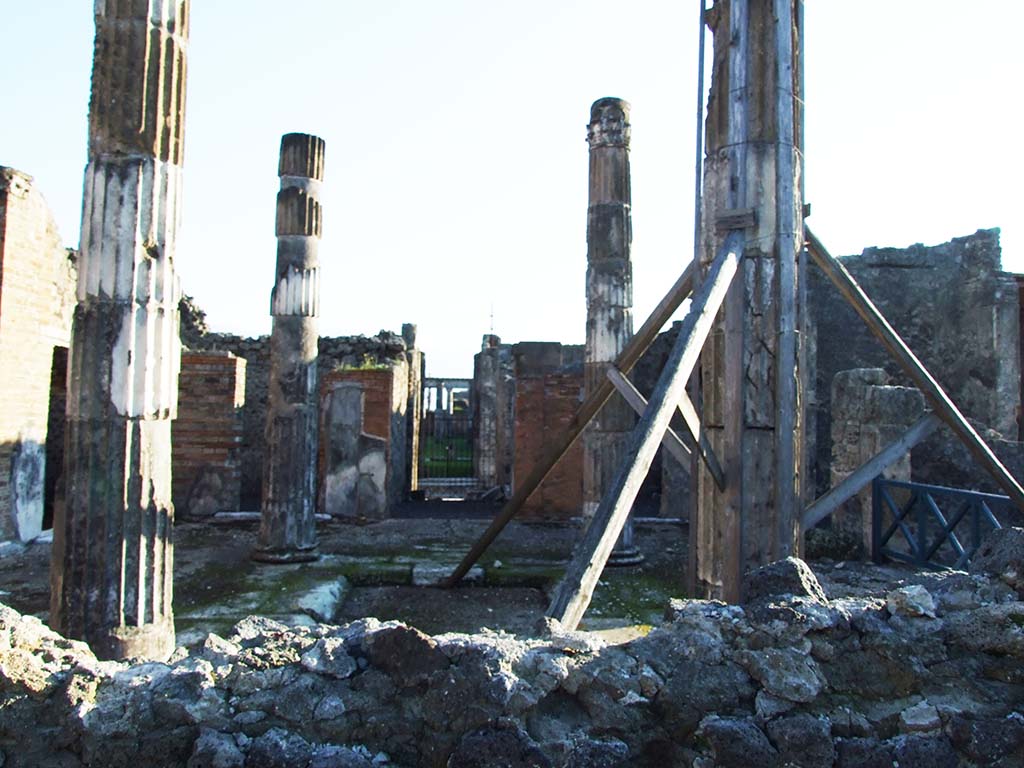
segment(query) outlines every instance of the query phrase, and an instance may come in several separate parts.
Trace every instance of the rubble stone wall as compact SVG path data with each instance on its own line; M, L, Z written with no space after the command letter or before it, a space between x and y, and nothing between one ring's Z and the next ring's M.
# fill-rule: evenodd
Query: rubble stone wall
M40 533L43 515L45 460L54 347L67 348L70 340L71 316L75 303L75 253L64 248L52 214L31 176L0 166L0 362L0 541L13 539L30 540Z
M1022 530L983 552L993 560L1017 548L999 576L959 573L920 575L877 592L829 599L805 565L791 559L764 569L750 603L741 607L710 601L672 601L668 623L625 645L607 645L596 636L550 628L543 638L526 639L498 632L430 637L400 623L363 619L344 626L289 627L257 616L243 620L226 639L213 634L190 650L178 649L167 663L99 662L84 644L57 635L32 618L0 605L0 762L5 766L219 766L223 768L416 766L548 768L696 768L859 767L944 768L1021 765L1024 760L1024 604L1019 573ZM846 594L859 592L849 573Z
M842 261L884 315L968 417L999 433L1006 440L1017 441L1021 396L1019 302L1016 278L1002 271L998 229L990 229L928 248L919 244L904 248L867 248L862 254L843 257ZM884 368L897 384L911 384L824 275L812 265L808 269L808 303L816 340L816 371L813 392L809 393L810 421L816 424L811 459L814 480L819 493L827 487L829 477L830 387L836 372L856 368ZM935 463L926 474L915 473L915 480L944 484L945 476L957 468ZM974 470L968 485L984 484L983 470Z
M921 393L913 388L888 385L889 377L883 369L856 369L838 373L833 380L831 392L831 443L832 449L831 486L835 487L886 446L900 438L913 423L924 414L924 400ZM861 545L863 553L870 553L872 544L872 491L870 484L832 514L832 525L851 535ZM911 480L911 457L909 452L883 472L885 477L898 480Z

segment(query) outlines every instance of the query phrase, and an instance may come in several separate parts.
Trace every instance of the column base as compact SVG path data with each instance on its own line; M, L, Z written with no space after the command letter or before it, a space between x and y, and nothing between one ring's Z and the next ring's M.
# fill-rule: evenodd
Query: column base
M279 550L256 548L250 555L250 559L257 562L272 564L287 564L317 561L320 555L316 546L306 549Z
M645 560L644 555L635 547L618 549L613 550L608 559L606 565L614 567L623 567L639 565Z
M88 639L88 643L97 658L104 660L119 660L142 659L149 661L164 661L171 656L175 648L175 632L172 618L168 617L158 622L147 624L141 627L121 627L113 628Z

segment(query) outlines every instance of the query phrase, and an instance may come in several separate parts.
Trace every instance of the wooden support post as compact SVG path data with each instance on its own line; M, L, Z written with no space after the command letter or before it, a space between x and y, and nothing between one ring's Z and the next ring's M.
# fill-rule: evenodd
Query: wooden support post
M609 367L606 372L607 377L627 403L638 415L642 415L647 407L648 402L627 377L614 367ZM666 429L662 444L666 450L674 456L683 466L687 466L691 456L691 451L683 442L675 431L670 427Z
M706 276L706 280L694 297L692 309L685 318L669 358L661 374L649 404L631 436L627 459L603 497L587 531L552 599L547 615L559 621L563 627L572 630L577 627L590 601L595 587L622 528L682 394L719 309L737 271L743 242L742 234L734 233L727 238L722 251Z
M580 435L584 429L615 391L610 381L605 380L579 407L565 430L538 461L484 533L445 582L443 586L452 587L461 580L551 471ZM686 268L637 333L633 335L613 365L627 374L653 342L662 328L689 295L692 289L695 266L692 262Z
M907 453L916 445L934 432L942 422L934 413L928 413L916 422L897 440L889 444L833 488L804 510L801 522L803 531L813 527L837 510L843 503L854 496L884 470Z
M809 229L805 229L808 249L813 259L908 376L922 392L936 413L963 442L970 452L989 473L1019 508L1024 510L1024 490L1017 481L1006 469L938 383L892 327L842 264L826 250L824 246Z

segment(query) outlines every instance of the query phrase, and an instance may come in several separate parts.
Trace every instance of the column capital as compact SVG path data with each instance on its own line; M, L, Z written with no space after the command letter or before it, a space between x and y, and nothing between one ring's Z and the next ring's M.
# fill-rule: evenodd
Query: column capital
M630 103L620 98L610 97L605 97L594 102L591 108L591 118L588 128L587 140L592 150L603 147L623 147L628 149L630 141L631 126L629 122L630 108Z

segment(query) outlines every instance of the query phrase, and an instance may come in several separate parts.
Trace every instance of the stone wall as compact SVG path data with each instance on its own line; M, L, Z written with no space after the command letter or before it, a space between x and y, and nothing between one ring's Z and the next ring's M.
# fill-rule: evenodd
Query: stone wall
M245 404L246 361L228 352L197 353L188 351L182 355L178 386L178 413L172 425L172 466L173 498L176 514L190 518L208 517L220 511L238 511L240 507L241 475L241 453L243 437L242 409Z
M483 337L482 350L474 356L474 373L472 391L474 442L474 475L480 487L486 491L497 486L506 490L510 489L514 451L514 363L511 345L503 344L498 336L488 334Z
M75 254L63 247L53 216L31 177L10 168L0 167L0 362L0 541L14 539L29 540L40 534L44 512L44 482L52 374L54 369L55 349L66 350L70 340L71 316L75 303Z
M581 348L550 342L522 342L512 348L515 373L513 492L517 483L528 474L570 422L582 399L583 375ZM562 519L582 515L582 445L578 440L553 469L539 489L534 492L523 507L522 515L529 518Z
M899 439L914 422L924 414L924 398L916 388L889 386L889 376L881 369L857 369L838 373L834 378L831 390L831 486L835 487L887 445ZM850 536L852 541L859 542L863 554L870 554L872 545L872 491L869 485L832 514L832 526ZM909 451L903 458L889 466L882 474L888 479L911 480L911 457Z
M885 316L968 417L1000 433L1004 439L1017 440L1021 382L1020 363L1019 302L1016 278L1001 271L999 231L985 230L932 247L917 244L906 249L869 248L859 255L843 257L842 261ZM884 368L897 384L909 384L897 366L823 274L811 265L808 269L808 301L816 345L816 371L808 398L813 436L811 451L812 477L819 493L826 489L829 481L830 387L836 372L856 368ZM943 485L944 477L958 468L935 465L927 475L914 478ZM973 467L973 479L967 484L983 483L983 471Z
M515 768L767 768L795 766L938 768L1021 765L1024 761L1023 584L1018 579L1022 530L1017 532L1017 560L1005 559L999 575L912 574L909 581L874 588L847 568L830 573L847 595L831 598L801 561L785 560L752 576L759 589L743 607L698 600L672 602L668 622L633 642L611 646L592 634L563 632L556 626L539 638L519 638L505 633L425 635L400 623L363 619L344 626L291 627L260 617L245 618L226 639L212 634L190 650L178 649L167 663L99 662L84 644L57 636L35 619L0 605L0 762L7 768L34 766L219 766L226 768L293 766ZM1012 543L1005 540L989 550L993 560Z
M241 457L241 505L244 510L259 510L262 485L263 437L266 421L267 390L269 371L269 336L245 337L230 334L212 333L206 330L202 312L186 303L182 311L182 341L188 349L195 351L226 351L246 360L246 376L245 405L242 416L243 434ZM375 336L321 337L319 341L318 374L321 382L329 372L340 367L355 368L404 361L407 353L405 341L399 335L383 330Z
M405 357L391 361L389 366L372 368L340 368L325 375L320 383L324 417L322 421L320 491L324 513L335 515L384 517L391 507L403 500L410 480L407 474L409 466L405 453L408 442L409 371ZM380 477L381 503L364 503L362 513L350 504L328 502L332 496L327 485L354 468L359 473ZM356 384L361 392L360 405L341 402L342 394L334 401L332 394L339 383ZM370 454L383 456L384 466L371 472L365 465L377 462ZM363 440L365 450L357 449L349 436L375 438L371 441ZM336 437L353 446L339 452ZM365 514L371 508L375 514Z

